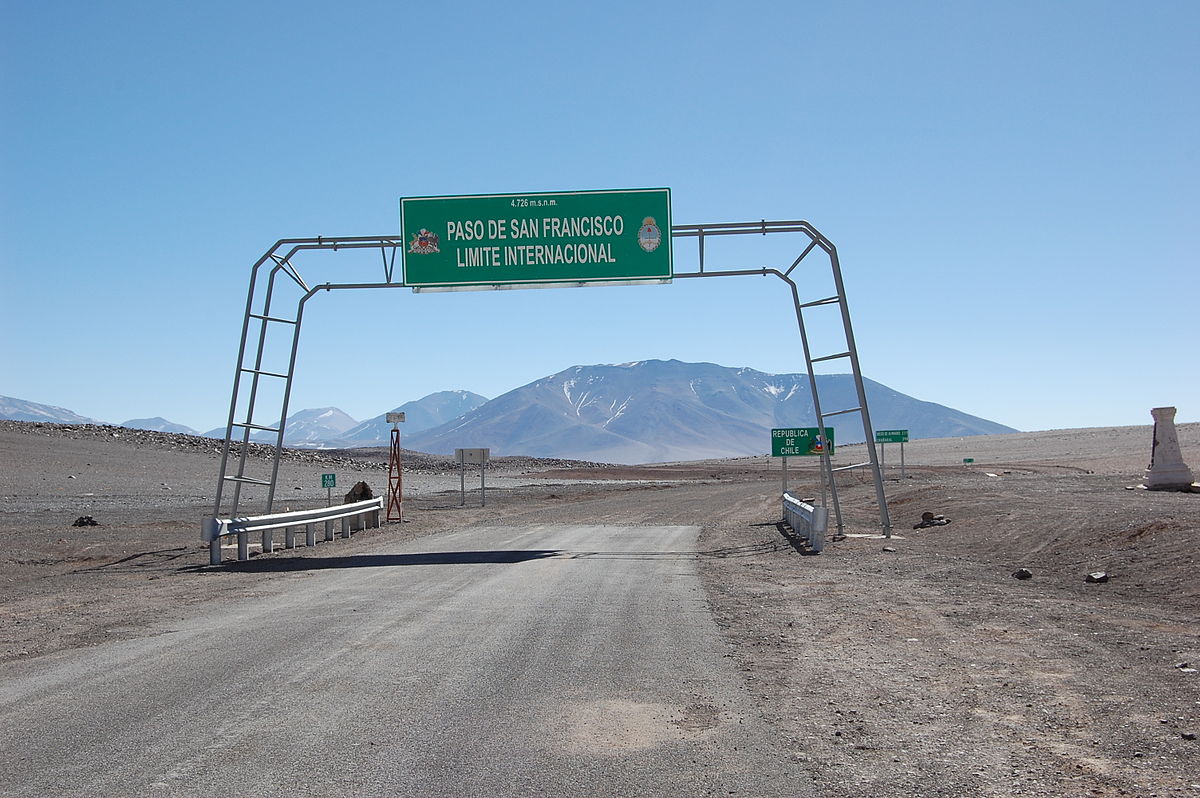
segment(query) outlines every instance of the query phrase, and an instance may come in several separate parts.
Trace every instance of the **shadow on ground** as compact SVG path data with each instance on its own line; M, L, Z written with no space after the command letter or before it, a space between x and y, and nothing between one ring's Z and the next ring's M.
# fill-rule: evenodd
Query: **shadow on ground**
M557 556L562 553L556 550L500 550L496 551L475 551L337 556L329 557L273 557L223 563L222 567L230 571L253 572L280 572L375 567L487 564L513 564Z

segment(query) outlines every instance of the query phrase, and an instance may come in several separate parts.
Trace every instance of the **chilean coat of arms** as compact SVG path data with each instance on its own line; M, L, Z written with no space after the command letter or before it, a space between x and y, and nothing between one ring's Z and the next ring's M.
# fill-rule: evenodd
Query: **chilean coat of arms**
M439 245L439 236L425 228L421 228L413 237L407 252L414 254L431 254L440 252Z

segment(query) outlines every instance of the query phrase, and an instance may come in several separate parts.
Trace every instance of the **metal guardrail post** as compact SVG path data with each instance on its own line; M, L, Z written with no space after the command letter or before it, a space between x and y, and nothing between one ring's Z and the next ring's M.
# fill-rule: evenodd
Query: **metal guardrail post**
M307 545L314 546L316 542L316 524L324 523L326 541L334 538L334 522L340 520L342 524L342 537L349 538L352 529L379 528L383 498L379 497L363 502L253 517L242 517L229 519L209 518L203 521L202 527L210 549L210 564L217 565L221 563L221 540L227 536L236 535L239 561L248 559L248 535L252 532L261 532L264 553L273 552L273 532L277 529L285 530L285 547L291 549L296 547L296 534L302 526L305 531Z
M785 492L783 496L783 508L784 522L788 524L796 534L802 537L808 544L813 553L818 553L823 550L825 534L828 528L828 508L821 506L814 506L800 501Z

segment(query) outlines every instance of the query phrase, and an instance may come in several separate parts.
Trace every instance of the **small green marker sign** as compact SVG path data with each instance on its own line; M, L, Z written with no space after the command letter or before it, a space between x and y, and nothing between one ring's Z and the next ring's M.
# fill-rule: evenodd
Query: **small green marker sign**
M963 458L962 462L965 464L971 464L975 462L974 458Z
M322 474L321 479L321 488L332 488L336 487L336 474L332 473L327 474Z

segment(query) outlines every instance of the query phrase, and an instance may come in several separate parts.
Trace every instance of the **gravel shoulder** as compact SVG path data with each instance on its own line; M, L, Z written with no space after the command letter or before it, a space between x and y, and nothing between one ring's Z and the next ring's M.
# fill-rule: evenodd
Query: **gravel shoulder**
M779 734L780 754L808 771L826 795L1200 795L1200 571L1200 495L1134 490L1149 459L1150 427L1064 431L913 442L905 446L906 479L899 479L898 447L888 446L888 502L895 526L892 540L879 539L873 488L857 476L838 478L848 537L817 556L805 556L778 525L779 466L766 457L633 468L564 463L512 462L489 473L487 508L470 492L460 508L457 472L447 464L414 460L406 482L406 522L358 533L354 538L259 558L255 568L210 568L199 536L220 459L212 445L167 436L0 422L0 537L0 664L132 636L163 615L207 612L214 603L278 591L291 574L262 566L272 559L382 552L407 540L473 525L558 523L579 519L611 525L695 524L703 529L697 552L709 605L755 705L746 709L767 720ZM387 483L379 453L298 453L283 465L291 507L324 503L319 473L337 469L341 486L362 477L378 490ZM1200 423L1179 426L1185 461L1200 469ZM816 495L814 471L792 463L792 485ZM952 524L921 530L911 529L925 510L946 515ZM99 527L70 526L81 515L93 515ZM1084 583L1092 571L1108 572L1108 583ZM1021 566L1034 574L1024 581L1011 576ZM852 461L855 446L839 448Z

